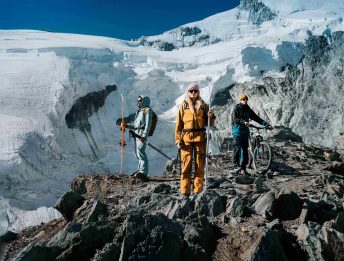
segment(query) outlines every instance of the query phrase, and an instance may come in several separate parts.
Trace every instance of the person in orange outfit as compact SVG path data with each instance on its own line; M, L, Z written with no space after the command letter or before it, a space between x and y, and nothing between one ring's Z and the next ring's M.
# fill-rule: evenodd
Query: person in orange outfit
M180 193L186 197L190 196L191 184L192 161L194 161L195 169L193 187L193 192L196 194L201 193L203 189L205 156L206 152L206 128L208 121L208 117L210 117L211 126L215 121L215 117L212 111L206 103L202 99L200 96L200 90L199 85L195 83L191 83L188 87L186 97L180 106L179 109L176 122L175 135L175 142L177 146L181 151L181 156L182 166L180 182Z

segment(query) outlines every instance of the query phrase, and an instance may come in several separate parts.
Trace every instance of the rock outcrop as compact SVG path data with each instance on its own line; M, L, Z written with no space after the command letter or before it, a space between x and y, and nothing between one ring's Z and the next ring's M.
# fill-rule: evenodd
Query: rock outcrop
M61 197L56 205L62 211L65 218L25 230L8 244L5 260L198 260L343 260L344 226L343 216L344 174L333 171L328 167L337 164L342 164L341 157L326 157L327 153L335 156L335 151L306 145L288 130L283 136L283 128L279 128L269 141L273 147L273 164L266 176L257 177L251 169L249 177L234 176L230 172L231 166L230 151L214 157L210 159L210 173L207 190L203 193L186 199L180 198L178 175L171 172L159 177L150 177L149 181L143 181L137 178L120 175L92 174L76 177L71 186L71 191Z
M219 145L224 138L223 134L230 133L228 121L233 108L238 101L240 93L246 93L249 98L249 104L263 119L267 119L275 125L281 125L289 128L306 143L342 150L343 146L342 135L344 126L343 115L344 106L343 89L343 47L344 41L343 32L338 31L326 36L314 36L310 32L305 44L283 43L276 50L278 56L284 57L283 53L294 52L290 56L295 57L294 64L285 64L283 60L279 61L274 60L270 50L271 63L267 62L267 58L254 57L258 65L251 64L250 76L257 77L262 83L240 83L232 84L214 94L213 103L218 116L217 122L220 131L217 135ZM242 50L242 55L252 58L258 52L260 56L264 50L252 50L252 46ZM278 76L271 74L271 70L278 71Z
M178 48L196 46L204 46L218 42L220 40L210 36L208 32L202 30L196 26L186 26L184 27L179 27L170 31L166 32L162 35L162 39L151 37L146 37L142 36L140 39L140 43L145 46L150 46L159 50L164 51L171 51Z
M249 14L249 21L255 25L259 25L267 21L273 20L277 15L259 0L241 0L240 3L240 9L243 10L247 11Z

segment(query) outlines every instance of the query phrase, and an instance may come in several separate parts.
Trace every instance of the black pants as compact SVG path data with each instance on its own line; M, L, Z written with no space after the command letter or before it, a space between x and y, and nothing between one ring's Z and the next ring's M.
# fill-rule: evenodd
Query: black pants
M246 170L246 166L248 163L248 144L249 144L247 136L234 136L233 139L233 163L235 167L239 167L239 165L242 169Z

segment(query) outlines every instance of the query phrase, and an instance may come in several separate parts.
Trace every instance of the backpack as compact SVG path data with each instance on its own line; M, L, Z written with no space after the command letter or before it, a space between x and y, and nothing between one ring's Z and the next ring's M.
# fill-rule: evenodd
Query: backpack
M158 118L155 112L151 109L152 111L152 121L151 128L150 128L148 136L153 136L154 132L155 131L158 120ZM145 109L145 114L147 110L148 109Z

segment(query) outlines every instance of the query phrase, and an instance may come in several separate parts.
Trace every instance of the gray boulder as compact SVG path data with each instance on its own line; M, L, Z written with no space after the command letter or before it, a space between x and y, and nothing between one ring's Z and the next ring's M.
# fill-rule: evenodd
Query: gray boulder
M344 260L344 252L343 248L344 244L344 234L337 231L331 228L325 227L323 227L322 231L324 235L324 241L326 242L327 246L324 252L324 254L326 258L326 260L331 260L340 261Z
M303 202L295 192L285 191L281 191L275 201L275 207L274 216L280 219L281 220L292 220L298 218L300 215L302 210Z
M273 231L269 230L267 230L259 240L256 248L249 259L247 260L254 261L276 260L282 261L286 261L288 260L285 254L282 246L279 240L278 241L277 233Z
M344 212L340 212L342 213L339 213L335 221L335 225L334 226L336 230L342 233L344 233Z
M209 252L209 248L211 244L211 240L213 239L213 229L209 221L205 215L200 216L198 212L193 214L187 220L187 224L184 228L184 238L186 245L183 250L181 260L210 260Z
M99 201L94 199L92 199L84 201L83 205L75 211L74 216L75 220L80 223L85 224L90 222L94 222L99 221L106 218L108 215L107 206L103 203Z
M190 199L189 198L185 198L177 201L171 200L169 203L167 208L164 212L170 219L174 219L183 218L187 217L191 212L192 211Z
M122 229L125 233L121 248L120 260L180 260L180 257L182 249L182 237L183 227L176 222L169 219L164 215L160 213L154 215L150 215L143 212L129 215L123 224Z
M90 260L94 255L97 249L101 249L104 245L113 239L115 225L108 222L104 223L93 223L83 226L80 224L71 223L57 234L48 242L44 242L32 243L25 248L17 255L16 260L70 260Z
M243 175L235 177L235 182L238 184L253 184L255 180L255 179L247 175Z
M108 261L119 260L119 257L121 252L121 248L118 243L114 242L110 243L107 243L102 250L97 253L93 260L96 261Z
M52 248L47 246L44 244L30 244L15 256L14 260L31 261L38 261L55 260L60 250L59 248L55 247Z
M339 163L340 162L336 162L334 163L330 166L326 167L325 170L331 171L333 173L341 175L344 175L344 164L343 162Z
M108 213L107 212L107 206L103 203L99 201L95 201L92 205L92 206L89 213L88 214L86 219L86 223L91 222L95 222L101 220L101 219L106 217Z
M76 193L77 194L82 195L86 193L87 193L87 188L86 179L80 179L76 178L78 179L74 179L71 185L71 187L72 191Z
M81 206L84 200L84 198L78 194L74 192L68 192L64 194L63 194L59 200L55 204L54 208L58 210L67 221L71 220L73 216L75 210Z
M162 183L158 185L153 189L153 193L168 194L170 194L171 190L172 189L170 185Z
M18 236L18 234L12 231L6 231L6 233L4 233L4 234L0 236L0 250L1 248L1 243L4 242L9 242L16 239Z
M194 211L198 212L198 213L213 217L217 216L220 214L224 212L224 201L222 197L217 193L216 192L211 190L207 190L193 197L194 205Z
M320 231L317 224L313 222L308 222L308 224L301 224L298 229L297 228L296 234L298 238L298 242L301 246L307 253L308 257L308 260L318 260L320 261L325 260L322 253L323 253L325 249L324 246L322 239L321 241L322 235L321 237Z
M258 214L269 220L272 220L274 216L275 208L275 193L271 191L262 195L257 199L253 205L254 211L255 209L256 214Z
M313 202L311 201L307 202L307 209L308 207L307 216L307 220L310 221L316 222L320 224L324 224L324 222L331 220L337 217L337 215L336 206L330 204L323 200L319 200L318 202Z
M226 211L226 215L228 215L232 217L242 217L246 215L248 211L247 212L247 207L245 201L243 201L240 197L236 196L228 201Z

